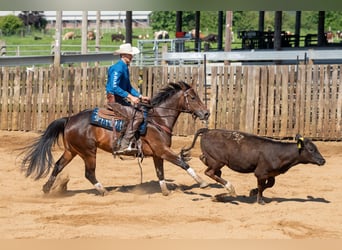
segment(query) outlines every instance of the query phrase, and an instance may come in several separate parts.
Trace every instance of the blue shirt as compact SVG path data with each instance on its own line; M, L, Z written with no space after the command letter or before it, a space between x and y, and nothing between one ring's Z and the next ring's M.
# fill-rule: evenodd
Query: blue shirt
M115 95L115 100L120 103L124 105L128 105L128 103L123 99L127 98L128 94L138 97L140 96L140 94L137 90L133 88L130 82L130 79L128 66L124 61L120 59L117 63L109 67L108 72L108 77L106 85L106 90L107 94L110 93Z

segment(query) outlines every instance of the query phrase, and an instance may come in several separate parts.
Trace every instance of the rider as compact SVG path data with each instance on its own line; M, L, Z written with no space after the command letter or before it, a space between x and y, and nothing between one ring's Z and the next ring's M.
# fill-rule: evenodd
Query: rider
M150 101L149 97L141 95L136 89L132 87L130 80L129 66L132 60L134 55L140 53L140 51L137 47L132 47L130 43L121 44L119 49L114 52L114 54L119 54L120 58L117 63L109 67L108 72L108 77L106 85L107 99L108 106L115 112L117 112L129 121L124 135L121 140L120 149L115 153L121 153L128 154L136 151L130 147L130 142L143 121L143 116L142 112L132 105L137 104L141 101Z

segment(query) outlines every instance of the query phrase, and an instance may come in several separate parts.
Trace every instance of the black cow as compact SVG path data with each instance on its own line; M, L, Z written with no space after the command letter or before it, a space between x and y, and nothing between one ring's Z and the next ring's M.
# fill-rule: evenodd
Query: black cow
M112 43L114 41L118 41L116 42L121 41L125 40L125 36L123 34L119 33L120 34L113 34L112 33L111 38Z
M278 141L263 137L238 131L231 131L220 129L211 129L203 128L198 130L194 136L192 144L189 148L182 149L181 154L181 158L189 160L189 156L190 150L194 147L197 137L201 135L200 145L202 153L200 157L201 161L208 167L205 172L206 175L225 186L228 191L230 191L231 195L235 196L235 191L233 185L227 181L221 178L221 168L226 165L233 170L242 173L254 173L257 179L257 189L252 189L250 195L257 195L257 202L264 205L263 196L263 191L267 188L271 188L275 183L275 177L286 172L292 167L298 164L306 164L310 163L318 165L325 165L325 160L311 140L297 135L295 143L285 142Z

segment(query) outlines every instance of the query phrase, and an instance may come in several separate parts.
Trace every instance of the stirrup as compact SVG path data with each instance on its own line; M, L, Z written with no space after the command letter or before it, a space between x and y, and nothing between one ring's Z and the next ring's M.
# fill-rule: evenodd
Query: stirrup
M127 148L121 149L122 148L118 149L120 150L114 151L114 154L118 154L131 155L136 155L138 153L138 149L136 148L132 148L131 145L131 143Z

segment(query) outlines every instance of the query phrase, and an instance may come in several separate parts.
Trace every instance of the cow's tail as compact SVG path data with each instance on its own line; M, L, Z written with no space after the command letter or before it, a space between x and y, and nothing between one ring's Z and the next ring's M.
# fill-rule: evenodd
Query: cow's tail
M191 159L190 155L191 157L190 151L194 146L198 137L199 136L205 133L210 129L206 128L201 128L195 133L194 138L191 145L190 146L186 148L182 148L181 152L180 153L180 157L185 161L189 161Z
M43 134L38 138L30 145L23 148L24 157L21 164L22 170L26 171L26 177L33 175L36 180L47 175L49 171L53 164L52 148L55 143L58 143L58 139L59 135L63 135L65 126L69 118L64 117L56 120L51 123L47 128Z

